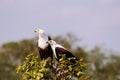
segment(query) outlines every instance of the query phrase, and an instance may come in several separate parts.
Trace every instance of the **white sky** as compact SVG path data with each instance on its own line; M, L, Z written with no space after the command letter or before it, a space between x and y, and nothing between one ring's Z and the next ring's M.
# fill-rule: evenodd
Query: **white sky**
M33 32L36 28L40 28L45 30L48 33L52 35L62 35L67 33L70 32L74 34L83 41L79 43L81 44L79 45L87 45L89 49L96 45L103 45L106 49L111 49L120 53L120 26L120 0L0 0L0 44L2 44L9 41L14 41L23 39L27 38L31 38L35 36L35 33Z

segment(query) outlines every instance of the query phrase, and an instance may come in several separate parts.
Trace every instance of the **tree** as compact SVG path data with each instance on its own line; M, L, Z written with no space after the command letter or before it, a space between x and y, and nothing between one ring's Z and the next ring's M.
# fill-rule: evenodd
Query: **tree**
M74 76L78 78L78 80L89 80L89 79L88 75L87 77L85 71L87 68L88 64L83 62L83 59L81 59L74 64L69 61L73 58L66 59L64 54L62 58L57 64L56 62L51 65L49 64L51 60L49 59L51 58L49 58L45 60L39 61L39 57L34 55L35 54L29 54L25 59L25 60L21 65L17 67L16 71L18 72L16 73L21 73L22 75L23 80L68 80L72 78Z
M36 52L37 54L37 49L35 49L36 47L35 48L36 43L35 43L34 39L30 39L32 40L23 40L19 42L10 42L3 44L0 48L0 66L1 64L0 69L0 80L9 80L7 79L12 80L19 80L19 75L16 75L15 70L16 66L22 62L24 61L25 56L29 54L29 52Z
M118 56L112 54L112 55L107 56L104 54L109 52L110 54L111 52L108 51L108 52L107 52L103 49L100 47L96 46L95 48L90 51L92 52L89 52L89 61L91 61L91 65L90 68L89 66L90 70L88 70L89 74L91 78L91 79L96 80L119 80L120 79L119 75L120 71L119 69L120 65L119 59L120 61L120 56L116 55Z

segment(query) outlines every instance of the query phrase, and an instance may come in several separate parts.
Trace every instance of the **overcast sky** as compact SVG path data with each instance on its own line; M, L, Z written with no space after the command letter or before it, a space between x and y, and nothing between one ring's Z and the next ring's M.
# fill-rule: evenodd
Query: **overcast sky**
M120 4L120 0L0 0L0 44L2 44L9 41L16 41L21 40L27 38L31 38L37 35L33 32L36 28L40 28L45 30L48 34L55 35L63 35L69 32L73 33L75 35L82 40L79 45L87 45L89 49L96 45L102 45L107 49L111 49L115 51L120 53Z

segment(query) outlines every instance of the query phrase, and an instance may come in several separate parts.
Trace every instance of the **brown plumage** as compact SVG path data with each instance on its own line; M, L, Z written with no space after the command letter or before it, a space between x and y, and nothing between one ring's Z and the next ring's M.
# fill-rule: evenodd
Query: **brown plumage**
M39 47L38 48L40 56L42 60L45 59L47 59L49 57L53 58L53 55L50 53L53 53L50 45L47 46L47 47L43 49Z
M59 55L64 54L66 55L66 59L67 58L75 57L72 53L65 49L58 47L56 47L55 50L56 54L58 58L58 60L63 57Z

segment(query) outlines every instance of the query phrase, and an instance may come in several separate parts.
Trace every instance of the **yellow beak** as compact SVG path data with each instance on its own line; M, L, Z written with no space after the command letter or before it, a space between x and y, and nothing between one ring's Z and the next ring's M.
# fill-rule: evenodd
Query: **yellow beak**
M38 29L37 29L33 32L37 32L37 33L41 31Z

